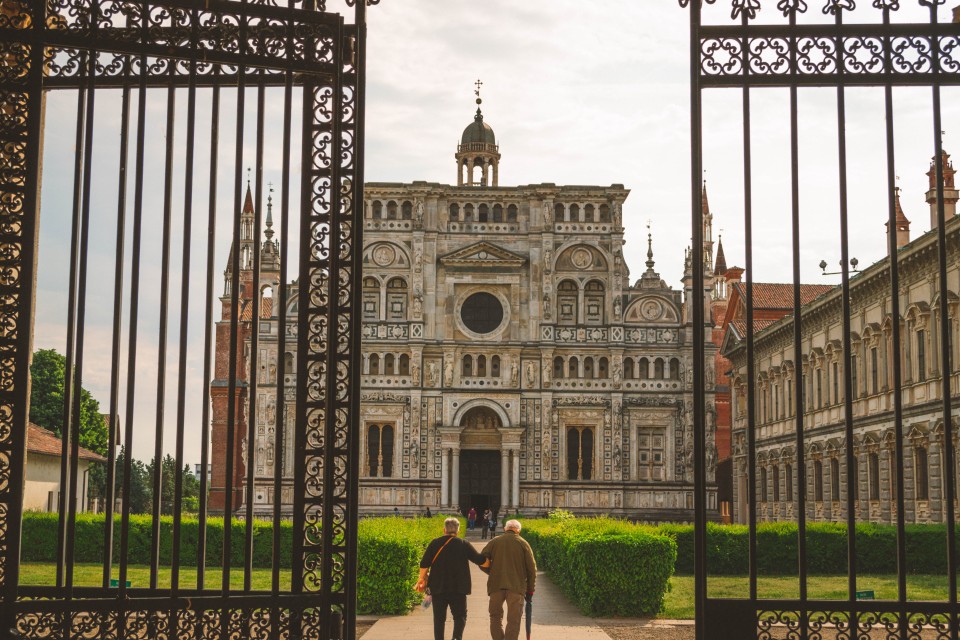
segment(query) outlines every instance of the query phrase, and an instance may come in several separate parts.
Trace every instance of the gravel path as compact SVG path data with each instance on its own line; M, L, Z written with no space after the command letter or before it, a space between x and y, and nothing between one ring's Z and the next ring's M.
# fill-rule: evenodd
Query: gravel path
M599 626L610 636L611 640L694 640L694 626L692 621L648 620L631 619L627 620L613 620L606 619L598 621Z

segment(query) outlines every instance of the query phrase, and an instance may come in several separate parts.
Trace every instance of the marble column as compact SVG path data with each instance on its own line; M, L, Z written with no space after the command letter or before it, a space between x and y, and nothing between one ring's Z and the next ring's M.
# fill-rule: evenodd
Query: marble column
M449 502L448 479L449 478L448 455L448 448L442 448L441 463L441 507L449 507Z
M520 453L519 448L513 451L512 459L513 457L512 472L513 477L512 484L512 505L515 509L519 507L519 490L520 468Z
M450 502L451 506L457 507L459 504L459 485L460 463L460 451L457 447L452 450L452 472L451 483L452 489Z
M509 461L510 463L509 450L501 450L501 499L500 504L501 516L508 505L509 497Z

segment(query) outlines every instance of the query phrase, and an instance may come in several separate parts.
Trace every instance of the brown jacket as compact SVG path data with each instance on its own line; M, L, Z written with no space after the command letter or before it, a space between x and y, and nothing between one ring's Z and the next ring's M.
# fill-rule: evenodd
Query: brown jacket
M522 594L535 591L536 575L536 565L532 550L528 542L513 530L507 530L501 535L490 541L480 553L491 560L491 566L487 584L488 595L502 589L517 592Z

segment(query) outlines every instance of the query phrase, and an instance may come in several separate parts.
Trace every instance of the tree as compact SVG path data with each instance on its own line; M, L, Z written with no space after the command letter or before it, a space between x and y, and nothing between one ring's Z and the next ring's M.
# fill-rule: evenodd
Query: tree
M168 454L162 459L161 468L161 515L167 515L174 514L175 483L177 469L176 460ZM180 471L182 479L182 488L181 511L186 512L197 512L199 505L199 481L190 470L189 465L185 465ZM148 466L149 478L152 486L154 467L153 459Z
M30 421L62 438L63 415L65 402L63 397L66 366L66 358L53 349L41 349L34 353L30 370L32 381L30 405ZM99 403L86 389L80 388L80 410L79 445L105 456L108 448L108 432L106 423L100 411Z

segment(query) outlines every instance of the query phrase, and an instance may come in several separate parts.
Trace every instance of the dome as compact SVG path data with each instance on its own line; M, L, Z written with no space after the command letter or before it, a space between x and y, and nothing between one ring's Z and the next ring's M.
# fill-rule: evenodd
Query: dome
M492 144L496 144L495 135L493 130L488 124L484 122L483 117L478 108L474 122L467 126L462 135L461 144L479 143Z

